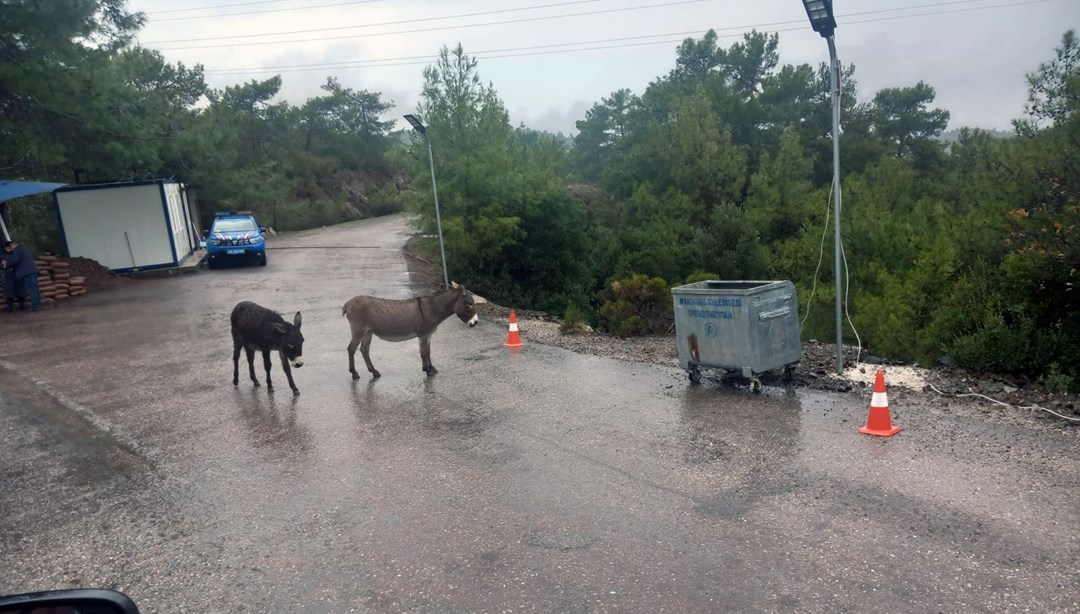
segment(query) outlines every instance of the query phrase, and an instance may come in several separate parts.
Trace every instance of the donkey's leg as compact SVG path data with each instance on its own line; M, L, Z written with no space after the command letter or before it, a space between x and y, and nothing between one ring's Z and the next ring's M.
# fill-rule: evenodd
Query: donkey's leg
M301 394L294 382L291 372L289 361L283 351L279 351L282 366L287 378L290 387L293 392L294 396Z
M256 387L261 386L256 376L254 365L254 359L255 353L254 349L249 347L245 347L247 359L249 366L249 370L250 378Z
M269 393L273 393L273 387L271 379L271 368L272 364L269 349L262 350L264 366L266 373L267 388Z
M233 382L234 386L238 386L238 370L239 358L243 344L242 341L234 337L234 348L233 355L234 371Z
M429 376L433 376L438 372L431 362L430 355L430 335L423 335L419 337L420 349L423 367L422 368Z
M373 336L373 331L369 330L364 333L361 343L360 348L368 370L376 378L381 376L380 372L374 367L370 358L369 351Z
M355 352L361 341L360 335L354 334L348 346L349 370L353 379L357 380L361 378L355 369Z

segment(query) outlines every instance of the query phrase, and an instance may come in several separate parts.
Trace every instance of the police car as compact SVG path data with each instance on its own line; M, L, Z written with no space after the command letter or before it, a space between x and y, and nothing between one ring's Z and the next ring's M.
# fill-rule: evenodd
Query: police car
M266 266L266 246L263 231L257 223L252 213L248 211L219 211L208 233L206 244L208 266L213 269L226 262L254 262L262 266Z

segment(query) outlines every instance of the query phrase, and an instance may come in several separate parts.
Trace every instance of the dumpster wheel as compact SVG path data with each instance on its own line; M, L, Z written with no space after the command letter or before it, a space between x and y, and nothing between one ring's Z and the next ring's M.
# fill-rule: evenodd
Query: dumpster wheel
M700 369L696 367L688 369L688 376L691 383L696 384L700 383L702 376Z
M751 392L756 393L761 393L762 389L762 383L760 379L754 377L749 380L749 388Z

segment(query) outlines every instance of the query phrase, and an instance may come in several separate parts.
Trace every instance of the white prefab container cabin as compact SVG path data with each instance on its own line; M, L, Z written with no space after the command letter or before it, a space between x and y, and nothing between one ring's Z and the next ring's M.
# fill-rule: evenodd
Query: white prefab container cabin
M199 248L198 238L193 229L188 201L183 185L173 180L151 180L145 181L72 186L59 189L53 193L66 255L93 259L114 272L129 272L176 267Z

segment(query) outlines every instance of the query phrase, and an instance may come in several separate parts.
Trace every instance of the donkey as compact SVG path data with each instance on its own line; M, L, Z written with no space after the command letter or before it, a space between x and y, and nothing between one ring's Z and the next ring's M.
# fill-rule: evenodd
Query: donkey
M292 324L287 323L278 313L249 301L237 303L231 314L231 328L234 345L233 357L234 367L233 385L238 385L238 367L241 348L245 349L249 366L250 377L256 388L260 385L255 373L254 362L255 351L260 350L263 355L268 393L272 391L270 350L277 350L280 356L282 366L294 395L300 395L292 377L289 361L298 369L303 366L302 349L304 338L300 331L301 315L299 311L295 314Z
M475 326L479 319L476 313L473 294L461 286L454 283L454 287L429 296L398 300L387 299L370 296L356 296L346 302L342 312L348 319L351 329L351 341L348 347L349 370L354 380L361 379L355 368L355 350L359 346L368 370L376 379L382 375L373 365L368 352L374 334L382 340L396 342L419 338L422 368L430 377L438 373L430 358L430 338L440 324L454 313L471 327Z

